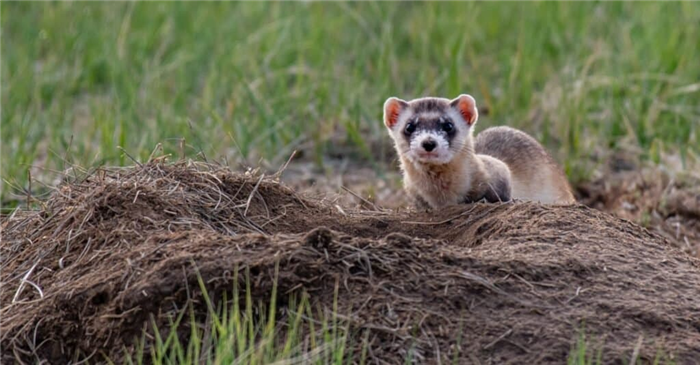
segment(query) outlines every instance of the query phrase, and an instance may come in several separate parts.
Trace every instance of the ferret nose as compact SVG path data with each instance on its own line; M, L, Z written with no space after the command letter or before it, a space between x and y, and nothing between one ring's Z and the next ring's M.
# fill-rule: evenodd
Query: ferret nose
M422 146L425 151L430 152L435 149L435 148L437 145L435 141L431 139L429 139L422 142Z

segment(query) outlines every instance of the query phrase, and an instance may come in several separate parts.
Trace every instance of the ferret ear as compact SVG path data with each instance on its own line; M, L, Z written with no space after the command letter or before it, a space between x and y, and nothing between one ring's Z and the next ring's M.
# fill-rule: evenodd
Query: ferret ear
M395 126L398 121L399 114L409 105L406 101L399 99L395 97L390 97L385 101L384 106L384 122L387 128L391 129Z
M478 113L475 100L472 96L466 94L462 94L451 101L450 105L458 111L462 116L467 123L471 126L477 121L478 117Z

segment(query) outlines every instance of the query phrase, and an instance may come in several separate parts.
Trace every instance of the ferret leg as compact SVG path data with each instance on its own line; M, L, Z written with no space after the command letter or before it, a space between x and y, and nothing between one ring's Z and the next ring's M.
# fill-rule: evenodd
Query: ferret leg
M431 207L425 199L421 196L416 194L413 198L413 203L416 209L418 210L422 210L427 211L431 209Z

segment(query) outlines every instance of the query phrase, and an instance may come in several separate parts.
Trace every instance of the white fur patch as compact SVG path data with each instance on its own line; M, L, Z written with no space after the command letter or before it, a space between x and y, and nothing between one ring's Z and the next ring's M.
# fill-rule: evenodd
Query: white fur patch
M432 164L445 164L450 162L454 155L454 153L450 150L448 141L440 134L433 131L421 131L412 138L407 156L411 161L416 162ZM428 152L422 147L423 142L430 139L434 140L437 145L434 150Z
M464 129L468 130L468 134L472 134L473 130L473 129L463 117L460 113L453 108L450 108L447 113L448 116L454 121L457 128L461 130L465 130Z
M398 118L397 117L397 122L391 130L394 131L402 131L405 127L405 126L408 121L413 115L413 114L409 108L405 108L404 110L400 112Z
M436 119L442 116L442 113L437 111L433 111L427 110L429 111L425 111L415 114L419 119L424 119L428 120L432 119Z

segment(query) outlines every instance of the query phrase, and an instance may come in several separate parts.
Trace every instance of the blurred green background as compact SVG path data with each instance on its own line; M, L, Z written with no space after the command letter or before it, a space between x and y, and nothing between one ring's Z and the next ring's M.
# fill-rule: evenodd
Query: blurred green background
M2 202L11 205L18 189L27 186L27 170L33 165L32 178L49 183L54 175L74 163L83 166L132 164L116 146L145 161L159 142L166 152L179 156L180 138L185 138L188 157L203 152L208 158L279 167L295 149L322 168L327 157L344 158L379 169L395 169L394 153L381 119L383 100L393 95L407 99L430 95L452 97L464 92L474 95L483 111L478 128L506 124L523 129L540 139L563 165L573 182L584 180L611 151L631 150L642 160L658 163L665 154L696 160L700 147L700 2L653 3L440 3L247 3L5 2L1 3L2 34Z

